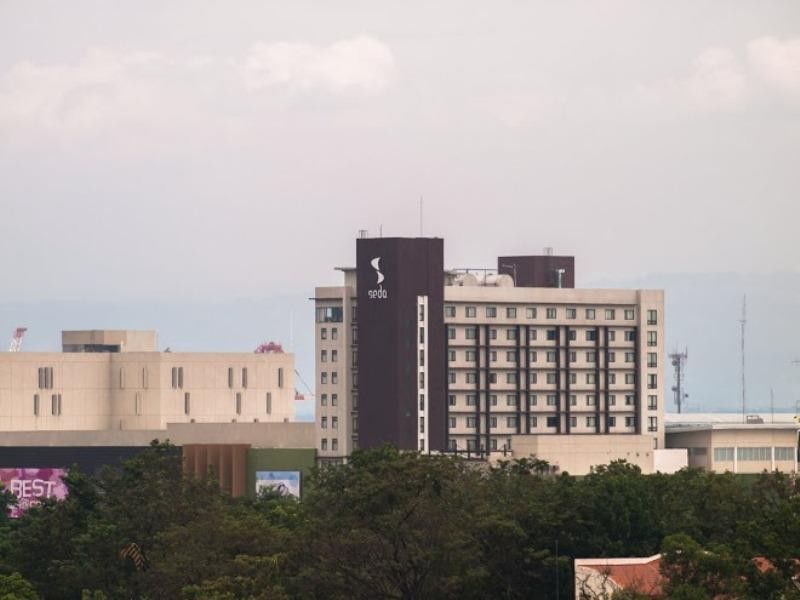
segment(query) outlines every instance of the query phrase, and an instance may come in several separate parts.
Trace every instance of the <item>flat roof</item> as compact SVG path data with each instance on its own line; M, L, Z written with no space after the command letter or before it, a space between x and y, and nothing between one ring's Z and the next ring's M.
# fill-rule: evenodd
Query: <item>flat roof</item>
M708 431L743 430L800 430L800 423L766 423L706 423L666 424L666 433L678 433Z

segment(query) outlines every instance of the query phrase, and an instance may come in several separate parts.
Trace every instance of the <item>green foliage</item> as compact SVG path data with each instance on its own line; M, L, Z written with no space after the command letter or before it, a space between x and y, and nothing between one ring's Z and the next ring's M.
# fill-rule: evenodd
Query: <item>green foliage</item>
M317 468L306 483L303 502L269 492L256 499L234 499L220 492L213 481L184 477L179 451L168 444L156 444L122 466L91 478L72 469L67 478L69 495L63 502L46 502L15 520L0 519L0 598L115 600L132 598L233 599L344 598L556 598L574 597L571 561L576 557L643 556L664 552L665 597L689 600L708 597L798 599L791 582L800 554L800 495L796 479L768 473L750 480L688 469L674 475L642 475L638 467L616 461L581 478L555 473L546 462L530 459L501 462L491 468L451 457L422 455L385 448L355 453L348 464ZM614 600L639 600L634 592L617 592ZM758 569L753 557L763 557L769 568ZM0 494L0 505L14 500Z

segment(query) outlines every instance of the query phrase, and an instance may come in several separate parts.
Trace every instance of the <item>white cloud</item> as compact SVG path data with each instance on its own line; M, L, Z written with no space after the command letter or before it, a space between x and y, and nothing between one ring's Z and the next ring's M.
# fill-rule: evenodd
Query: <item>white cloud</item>
M333 92L362 92L373 93L383 91L395 77L395 61L390 48L372 37L360 36L342 40L325 47L301 43L256 43L241 68L247 89L258 90L274 86L285 86L302 90L322 89Z
M691 73L686 83L686 88L691 99L700 108L708 110L725 109L734 109L739 107L745 98L747 91L747 76L732 51L726 48L709 48L700 53L693 62Z
M779 40L773 37L763 37L751 41L747 47L748 60L751 67L765 82L779 89L800 96L800 39Z

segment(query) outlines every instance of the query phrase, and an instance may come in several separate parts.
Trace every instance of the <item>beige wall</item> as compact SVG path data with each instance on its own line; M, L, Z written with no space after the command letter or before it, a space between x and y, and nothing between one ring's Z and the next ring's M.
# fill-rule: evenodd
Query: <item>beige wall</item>
M20 353L0 353L0 428L6 431L134 429L164 429L168 423L179 422L281 421L294 419L294 358L293 354L128 352L120 353ZM40 368L52 368L52 388L40 389L38 373ZM172 368L183 368L182 386L172 387ZM61 415L53 415L52 398L61 395ZM39 415L34 414L34 395L39 395ZM233 386L228 385L228 368L234 371ZM236 393L241 394L241 412L237 414ZM186 394L189 394L189 414L184 411ZM242 382L242 371L247 368L247 387ZM271 411L267 413L267 394L271 394ZM278 369L283 373L282 386L278 386Z
M607 464L614 460L623 459L632 464L639 466L644 474L654 473L652 440L651 436L645 435L612 434L606 435L575 435L512 435L513 458L535 457L547 461L552 465L558 466L560 472L568 472L573 475L584 475L589 473L592 467ZM491 459L503 459L502 454L493 454Z
M719 425L692 428L688 427L667 431L667 446L671 448L686 448L690 467L704 468L720 472L728 471L738 473L759 473L765 470L770 471L797 472L797 444L798 428L791 425L764 424L760 425ZM739 449L769 448L768 456L762 460L745 459L742 455L751 454L750 450ZM715 457L715 449L732 449L733 460L720 460ZM793 448L792 458L781 460L774 448ZM720 456L732 453L717 452Z
M153 331L125 330L79 330L77 331L62 331L62 348L66 351L67 347L93 345L120 346L120 352L139 351L154 352L158 350L157 345L157 333Z

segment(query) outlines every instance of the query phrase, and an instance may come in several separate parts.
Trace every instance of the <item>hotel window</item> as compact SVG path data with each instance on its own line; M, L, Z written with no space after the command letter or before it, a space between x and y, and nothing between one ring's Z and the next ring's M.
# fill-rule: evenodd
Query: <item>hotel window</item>
M359 399L358 394L354 392L352 395L351 399L352 403L352 409L354 410L358 410L359 403Z
M135 415L140 416L142 413L142 397L141 392L136 392L134 399L134 411Z
M566 318L569 319L576 319L577 317L577 309L575 308L566 308Z
M596 401L596 396L594 395L587 395L586 398L586 402L587 406L596 406L597 402Z
M333 451L337 451L338 449L338 438L332 438L331 443L331 450Z
M321 372L320 379L320 383L323 384L327 384L328 380L328 373L326 372Z
M178 389L178 374L177 367L171 367L171 385L172 389ZM229 367L228 372L229 388L233 388L233 369Z
M53 389L53 367L40 367L38 370L38 385L39 389Z
M353 349L351 359L352 357L352 366L357 368L358 364L358 351Z
M328 421L327 416L322 416L321 419L321 428L323 429L327 429L327 425Z
M184 371L183 367L179 367L178 370L178 386L181 390L184 386Z
M497 440L496 438L492 438L490 441L490 447L493 451L497 450Z
M191 393L187 392L184 395L184 413L185 415L189 415L191 410L191 399L190 394Z
M546 354L546 361L549 362L555 362L556 360L556 352L554 351L547 351Z
M533 372L529 373L529 383L534 384L538 383L537 382L537 373Z
M537 404L537 395L535 394L529 394L528 397L528 402L529 406L536 406Z
M506 354L506 361L509 362L516 363L517 359L517 352L515 351L508 351Z
M465 374L466 379L466 383L477 383L477 374L473 372L469 372ZM451 371L450 374L450 383L455 383L455 372Z
M247 389L248 385L248 370L245 366L241 371L242 387Z
M327 356L328 358L327 350L323 349L322 351L321 349L320 361L324 363L327 362Z
M321 439L321 450L326 451L327 451L328 447L328 441L326 438L322 438L324 439Z
M657 417L653 416L652 417L648 417L648 432L655 432L658 430L657 423Z
M575 329L570 329L567 336L570 341L575 341L577 337L577 333Z
M777 461L790 461L794 460L795 456L795 448L791 447L774 447L775 459Z
M497 427L497 417L490 417L490 429L496 429Z
M240 415L242 411L242 396L241 392L236 392L235 395L235 411L237 415Z
M534 430L537 426L537 417L535 416L530 416L529 419L529 427Z
M497 373L493 372L489 374L489 383L494 384L498 383L497 382Z
M506 400L507 406L517 406L517 396L513 394L511 394L506 396Z
M513 307L507 307L506 310L506 317L509 318L513 319L517 317L517 309Z
M636 340L636 334L635 330L627 330L623 333L625 333L625 341L628 342L635 342Z
M616 384L616 374L614 373L609 373L608 376L608 383L611 384Z
M713 449L713 453L714 461L727 461L732 462L734 459L734 447L718 447ZM776 460L777 458L777 451L776 453Z
M326 406L327 404L328 398L327 394L323 394L321 395L320 404L322 406Z
M278 386L279 388L283 388L283 368L279 366L278 371Z
M457 445L457 441L454 439L449 439L448 442L448 449L452 451L457 451L458 447Z
M357 306L354 304L351 305L351 309L352 321L356 323L358 319Z
M656 368L657 366L657 353L648 353L647 356L647 366L650 368Z
M537 314L537 309L534 307L527 307L526 310L526 318L531 319L532 319L536 318Z
M456 404L456 396L453 394L449 394L448 397L448 405L452 407L457 405Z
M547 405L550 406L556 406L557 402L556 395L547 395L546 400Z
M495 340L497 337L497 331L495 328L491 328L490 330L489 328L489 337L491 340Z
M358 328L356 327L352 327L352 344L357 344L358 342Z
M577 374L573 372L569 373L569 380L570 384L576 384L577 382Z
M516 416L506 417L506 424L507 428L516 428L517 426L517 418Z
M577 360L577 353L574 351L569 351L569 362L572 363L576 362Z
M506 329L506 339L509 340L516 340L517 338L517 332L516 328L508 328L510 329Z
M448 350L448 362L455 362L456 360L456 351L454 350ZM421 349L420 353L424 352Z
M612 406L616 405L616 396L614 395L609 395L607 400L608 406Z
M478 353L474 350L466 350L465 353L465 358L466 362L476 362L477 354Z
M648 395L648 409L651 410L656 410L657 408L657 395Z
M530 328L528 332L528 337L529 341L535 341L537 338L537 330L533 328Z
M625 395L625 405L630 406L634 405L634 401L635 401L634 395Z
M635 353L633 352L625 352L625 362L628 363L633 363L635 359Z
M488 318L495 318L497 315L497 308L493 306L487 306L485 309L485 316Z
M609 428L617 426L616 425L616 417L614 416L609 416L608 419L608 424Z
M469 318L473 318L476 317L476 307L472 306L469 306L465 307L465 317Z
M596 383L596 373L587 373L586 376L586 383L588 384L592 384Z
M418 320L422 323L425 319L425 308L424 304L420 304L418 308L419 308L418 313Z
M634 320L635 316L635 311L632 309L625 309L624 312L624 319L627 320Z
M650 325L657 325L657 310L647 310L647 324Z
M655 374L648 374L647 378L648 384L648 389L655 389L658 387L657 384L657 375Z
M424 411L425 407L425 395L423 394L419 394L419 409Z
M627 416L626 418L625 416L625 426L628 427L635 427L636 422L635 421L635 417L631 416Z
M597 427L596 426L596 417L592 416L588 416L590 417L586 417L586 427L591 428Z
M331 373L331 384L335 385L338 384L338 372L334 371L332 372Z
M546 318L549 319L556 319L557 315L556 308L554 307L548 307L546 310Z
M331 350L331 362L334 362L332 363L338 362L338 350L334 349L335 350Z
M333 393L332 395L331 393L331 406L335 407L336 406L338 405L338 395L337 393Z
M39 394L34 394L33 397L33 415L38 416L40 412L40 398Z
M537 352L535 351L529 351L528 355L529 357L529 363L533 363L537 362Z
M464 329L465 333L465 338L468 339L476 339L476 328L474 327L468 327Z
M569 397L570 406L577 406L577 395L573 394L572 393Z
M491 394L489 397L491 407L492 406L497 406L497 396L496 394Z
M573 416L571 417L570 418L570 427L573 428L577 427L577 417Z
M467 406L475 406L477 403L477 399L476 395L472 394L468 394L466 397L466 402Z
M607 353L607 362L610 363L614 363L616 359L616 357L615 352L611 351L610 351L608 352Z
M424 353L424 349L420 349L419 352L419 366L424 367L425 365Z
M647 344L650 348L651 347L657 346L657 331L648 331L647 334Z
M454 327L448 327L447 330L447 336L449 340L454 340L456 337L456 331Z
M608 342L612 342L615 341L615 333L617 333L613 330L609 330L607 334L607 338Z
M589 308L585 309L585 318L588 320L594 320L596 317L596 310L593 308Z
M466 420L466 427L470 429L475 429L476 427L477 421L476 417L467 417Z
M556 373L547 373L546 378L547 383L550 384L555 384L556 382Z
M419 331L419 343L424 345L425 341L425 328L420 326Z
M449 417L448 421L449 427L449 429L455 429L456 427L456 417Z
M739 447L737 450L737 459L741 461L766 461L771 460L771 447Z
M425 374L426 373L423 372L419 373L419 389L424 389L425 385ZM452 373L453 377L456 373Z
M557 427L557 418L555 417L547 417L546 424L547 428L553 428Z
M615 320L615 309L605 309L605 319L608 320Z
M636 378L634 373L626 373L625 376L625 383L628 384L635 384L636 382Z
M597 362L596 361L596 352L592 351L586 353L586 362L591 363Z
M455 306L448 305L444 307L445 317L446 318L454 318L456 315L456 311Z
M331 419L331 428L334 430L338 430L338 418L337 416L333 416Z
M272 413L272 396L271 392L267 392L266 394L265 401L265 411L268 415Z
M338 330L336 327L332 327L334 328L331 328L331 339L333 340L337 340L338 338Z
M320 333L320 337L322 340L326 340L327 338L327 328L321 328Z
M597 337L596 334L596 330L592 329L590 329L585 331L585 340L588 341L596 341Z
M341 322L342 320L343 311L342 307L323 307L316 309L316 318L317 322Z

